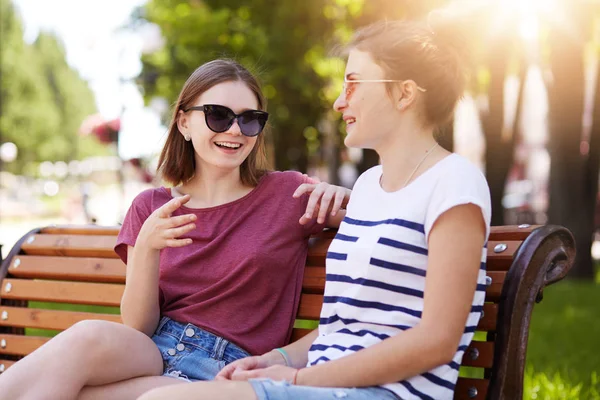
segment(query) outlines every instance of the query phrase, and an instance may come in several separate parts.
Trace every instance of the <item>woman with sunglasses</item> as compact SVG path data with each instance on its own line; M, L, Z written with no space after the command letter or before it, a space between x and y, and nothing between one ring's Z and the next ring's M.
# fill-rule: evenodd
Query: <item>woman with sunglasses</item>
M313 181L298 172L268 172L266 166L263 131L268 119L265 100L256 79L237 62L217 59L201 66L189 77L179 96L158 165L164 179L174 186L146 190L137 196L124 219L115 250L127 265L126 285L121 304L123 325L104 321L84 321L61 333L37 350L14 365L0 376L0 397L8 399L131 399L151 388L169 384L212 379L227 364L241 358L264 353L289 341L298 305L309 236L323 229L324 223L338 226L344 211L333 216L341 207L348 190ZM320 208L317 222L311 217L319 200ZM307 187L312 196L300 196ZM304 185L301 193L295 193L299 186Z
M363 173L354 186L345 217L328 251L325 293L319 328L302 339L279 350L284 357L278 357L272 352L234 362L223 369L215 381L155 389L138 400L173 399L302 400L452 399L461 360L481 316L485 290L486 241L489 231L491 209L488 186L482 173L466 160L441 148L434 139L434 132L448 121L465 88L465 76L460 48L461 39L451 20L432 20L432 25L410 22L380 22L360 30L350 44L343 90L333 107L343 115L347 131L345 144L352 147L376 149L382 164Z

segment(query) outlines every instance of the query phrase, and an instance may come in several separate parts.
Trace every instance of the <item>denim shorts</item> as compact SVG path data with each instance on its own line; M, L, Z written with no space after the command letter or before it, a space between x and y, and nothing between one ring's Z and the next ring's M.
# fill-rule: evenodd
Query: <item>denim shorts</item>
M163 316L152 339L157 346L163 358L163 375L180 379L191 382L197 381L212 380L224 366L238 359L250 356L245 350L221 337L215 335L191 324L183 324Z
M378 387L352 388L334 388L320 387L300 386L292 385L286 381L274 381L270 379L250 379L249 382L252 386L257 396L258 400L375 400L401 400L398 396L392 392L384 388Z

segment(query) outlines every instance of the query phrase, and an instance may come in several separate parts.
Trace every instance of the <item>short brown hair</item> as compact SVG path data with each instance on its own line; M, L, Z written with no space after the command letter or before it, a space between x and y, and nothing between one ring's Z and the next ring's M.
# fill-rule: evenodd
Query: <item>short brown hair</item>
M162 150L158 163L158 169L164 180L176 186L190 180L194 175L196 167L193 144L185 140L178 128L177 121L180 110L185 110L192 106L199 96L217 84L234 81L242 81L254 93L257 99L259 110L266 110L266 100L256 78L244 67L235 61L226 59L218 59L206 63L196 69L186 81L180 93L176 104L174 108L166 142ZM256 186L260 178L267 170L264 132L258 136L257 141L252 151L240 167L240 174L243 185Z
M425 122L436 127L441 127L450 119L458 102L462 96L467 82L468 49L461 45L462 41L457 37L463 33L458 28L445 23L439 25L439 31L431 23L404 21L380 21L365 27L356 32L349 45L350 49L354 48L369 53L380 67L384 70L387 79L413 80L420 86L426 89L423 111Z

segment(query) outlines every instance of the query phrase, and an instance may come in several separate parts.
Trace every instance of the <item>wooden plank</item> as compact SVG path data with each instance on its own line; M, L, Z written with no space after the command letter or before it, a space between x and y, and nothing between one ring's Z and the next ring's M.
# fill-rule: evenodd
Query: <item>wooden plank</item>
M291 338L290 343L292 343L296 341L313 331L310 329L298 328L294 328L292 333L292 337Z
M11 360L6 360L0 359L0 373L1 373L5 371L17 361Z
M32 255L40 255L84 257L118 258L118 256L114 251L114 247L116 243L116 236L98 235L92 235L32 234L22 244L21 249L25 254Z
M59 330L64 330L76 323L85 320L95 319L96 320L103 320L121 323L121 319L120 315L94 313L56 310L48 310L20 307L14 307L0 306L0 326L7 326L23 328L33 328Z
M511 241L506 240L502 241L489 241L487 249L486 271L507 271L512 264L513 258L522 242L523 241ZM495 251L497 245L506 245L506 249L500 252Z
M117 236L121 227L115 226L109 226L87 225L51 225L53 226L48 226L41 229L41 233L46 234L59 234L82 235L108 235Z
M3 279L0 293L0 297L4 299L44 301L51 302L111 306L119 306L125 285L115 284L87 283L73 282L49 281L37 281L17 279Z
M325 268L322 266L317 267L315 266L307 266L304 270L303 284L302 288L304 292L313 293L323 293L325 284L326 274Z
M323 295L313 294L302 294L300 300L299 308L297 316L298 319L315 320L320 320L320 313L323 300Z
M491 278L491 283L486 289L486 294L485 301L490 302L500 302L502 290L507 272L488 271L485 275Z
M70 280L115 283L125 283L126 265L119 259L111 258L109 259L105 258L42 256L35 256L19 255L14 257L9 267L9 276L18 278L41 279Z
M522 228L516 225L510 225L508 226L492 226L491 229L489 239L491 241L515 240L522 241L526 239L530 235L532 231L540 227L540 225L532 225L528 226L520 225Z
M496 327L498 311L498 305L490 303L485 303L483 307L483 315L479 322L477 329L479 331L493 332L496 331Z
M20 355L23 356L32 352L47 342L51 338L45 337L30 336L7 334L0 334L0 354Z
M486 398L490 382L487 379L463 378L459 378L455 387L454 400L485 400Z
M479 367L482 368L491 368L493 364L494 352L494 342L486 342L472 341L467 349L464 354L461 366Z

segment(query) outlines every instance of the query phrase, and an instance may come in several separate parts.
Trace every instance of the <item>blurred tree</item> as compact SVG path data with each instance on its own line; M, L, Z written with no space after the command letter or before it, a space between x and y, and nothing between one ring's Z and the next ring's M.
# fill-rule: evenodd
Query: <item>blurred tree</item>
M334 75L343 75L343 64L328 58L329 43L342 40L347 31L343 26L348 14L359 12L360 0L310 0L294 3L257 0L250 3L239 0L213 0L188 2L180 0L151 0L139 14L142 18L161 27L166 45L160 50L143 57L142 83L147 97L163 96L173 103L185 80L194 69L206 61L221 57L234 57L261 77L265 94L269 101L274 149L275 168L306 171L308 158L319 151L321 134L329 130L324 107L329 108L336 95L330 83Z
M584 89L586 84L584 73L584 45L589 35L592 21L590 9L581 2L564 1L562 4L570 30L566 31L564 25L552 24L549 37L550 49L550 65L553 77L549 85L549 113L550 133L549 150L551 159L549 192L550 200L548 214L550 223L559 224L569 228L575 236L577 253L575 265L569 274L573 278L594 279L594 271L591 256L591 246L595 229L594 220L599 175L598 156L600 151L598 140L600 125L598 108L600 101L598 90L596 90L595 106L591 145L587 151L582 151L582 146L589 142L583 136Z
M95 110L94 98L87 84L66 62L65 52L61 43L51 34L41 33L34 43L30 45L24 42L22 24L10 0L0 0L1 35L3 43L0 47L0 142L14 142L18 149L18 157L13 163L1 167L15 172L22 171L27 164L33 162L64 160L68 161L92 153L96 153L101 147L94 144L92 138L78 138L77 134L79 126L84 117ZM81 149L77 145L81 140L84 144Z

